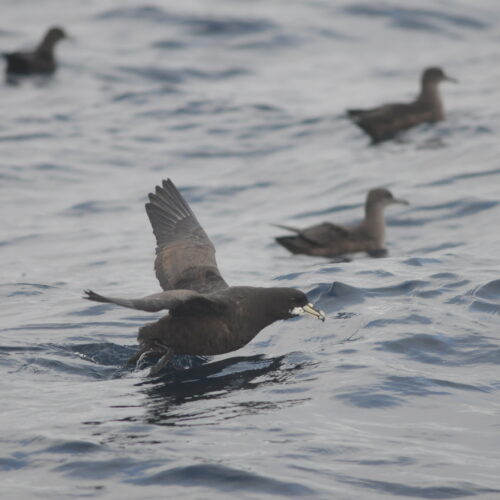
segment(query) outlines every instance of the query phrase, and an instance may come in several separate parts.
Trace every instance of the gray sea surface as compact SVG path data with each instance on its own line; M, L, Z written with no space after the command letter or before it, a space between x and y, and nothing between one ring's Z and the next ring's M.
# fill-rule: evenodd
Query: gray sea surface
M291 498L350 500L500 498L500 8L498 0L385 0L381 1L277 0L88 0L1 0L0 51L31 47L49 25L61 24L76 40L58 45L59 72L51 79L34 78L15 85L0 84L0 388L0 497L17 499L130 498L248 499ZM301 318L273 324L240 351L208 359L182 359L160 378L148 378L148 370L122 370L123 362L135 352L137 328L160 316L81 300L84 287L113 296L140 296L161 290L153 274L154 238L144 208L148 193L167 176L178 185L216 246L220 270L230 284L299 287L327 313L326 323ZM347 223L360 219L367 190L382 185L411 204L386 209L388 257L375 259L359 254L349 263L289 254L273 240L283 232L271 223L305 226L324 221ZM441 85L448 120L436 125L421 125L397 139L375 147L345 116L345 109L413 99L423 67L438 64L461 83Z

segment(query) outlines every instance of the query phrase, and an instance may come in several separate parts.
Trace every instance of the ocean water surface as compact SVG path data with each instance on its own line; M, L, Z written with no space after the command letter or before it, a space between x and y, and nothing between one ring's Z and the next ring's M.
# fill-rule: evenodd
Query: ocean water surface
M410 499L500 498L500 230L500 65L500 8L496 0L327 1L173 0L29 1L3 0L0 44L2 52L32 46L49 25L62 24L76 39L58 46L59 72L53 77L0 85L0 198L1 202L0 349L0 487L4 498L36 499L105 498L214 498ZM215 245L220 269L229 284L299 287L328 314L325 324L303 318L271 325L240 351L207 359L181 359L160 377L150 378L147 370L123 370L123 363L135 352L137 328L159 316L85 301L81 298L84 287L114 296L139 296L160 291L153 271L154 239L144 208L148 193L167 176L179 186ZM361 217L366 191L382 185L411 204L387 208L389 256L377 260L359 254L349 263L289 254L272 239L281 233L272 223L304 226L327 220L345 224ZM375 147L345 116L345 109L413 98L422 68L438 64L461 83L440 86L449 117L442 123L417 127L396 140Z

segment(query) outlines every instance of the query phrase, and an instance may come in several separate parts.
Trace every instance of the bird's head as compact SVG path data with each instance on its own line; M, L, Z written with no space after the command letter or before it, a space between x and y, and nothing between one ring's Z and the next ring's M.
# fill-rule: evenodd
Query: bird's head
M63 29L59 27L53 27L48 30L47 34L47 38L48 38L53 41L58 41L62 39L68 38L68 36L64 30L65 29Z
M298 316L307 314L323 321L325 320L325 313L314 306L309 300L306 294L297 289L291 288L274 288L271 296L267 305L273 315L278 319L287 319Z
M44 37L40 45L39 50L41 51L52 50L56 43L63 39L71 39L63 29L59 27L51 27L47 32Z
M382 208L382 209L391 204L398 204L409 205L408 201L401 199L395 198L389 190L384 188L377 188L369 191L367 197L366 204L367 208L370 207Z
M425 85L435 85L443 81L448 81L458 83L458 80L447 75L445 73L440 67L429 67L423 71L422 78L422 83Z

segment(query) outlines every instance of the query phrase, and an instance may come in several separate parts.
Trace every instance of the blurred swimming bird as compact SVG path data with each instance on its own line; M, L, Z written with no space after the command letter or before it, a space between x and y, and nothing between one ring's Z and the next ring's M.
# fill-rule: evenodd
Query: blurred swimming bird
M277 227L297 233L293 236L284 236L275 238L277 242L294 254L302 254L325 257L336 257L351 253L366 252L373 256L381 256L386 254L385 243L385 226L384 211L385 207L391 204L401 204L408 205L407 200L396 199L389 190L382 188L377 188L369 191L366 199L364 220L359 224L351 227L347 227L327 222L304 229L297 229L289 226L277 225Z
M444 120L445 116L443 104L438 89L439 83L443 81L458 82L457 80L446 75L440 67L430 67L423 71L421 79L421 90L415 101L408 103L391 103L367 110L355 109L346 110L352 121L371 137L373 143L380 142L391 138L399 132L420 124L428 122L436 122Z
M151 353L159 353L163 355L150 373L156 373L167 364L172 354L203 355L213 355L227 353L241 348L253 339L262 329L279 320L285 320L303 314L308 314L324 321L326 315L313 305L302 291L291 288L271 288L240 286L231 288L222 277L216 263L214 246L197 220L191 209L171 180L165 180L161 187L157 186L154 194L150 194L146 209L157 241L155 265L155 271L163 292L136 299L106 297L89 290L85 291L85 298L93 301L116 304L125 307L151 312L170 310L168 315L153 323L146 325L139 330L138 341L141 349L128 362L134 363Z
M6 71L7 75L16 75L51 74L55 72L57 65L54 55L54 50L56 45L59 41L68 37L64 30L58 27L52 27L47 31L39 45L33 51L25 52L2 53L7 62Z

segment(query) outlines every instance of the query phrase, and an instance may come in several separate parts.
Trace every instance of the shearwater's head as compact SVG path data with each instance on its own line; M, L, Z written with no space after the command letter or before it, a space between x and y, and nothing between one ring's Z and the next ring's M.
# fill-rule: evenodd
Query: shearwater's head
M69 38L63 28L57 27L53 27L48 30L43 39L39 47L39 50L52 50L56 43L63 39Z
M376 188L369 191L367 195L366 204L366 208L368 212L375 209L382 209L391 204L399 204L408 205L409 203L405 200L395 198L389 190L384 188Z
M384 210L386 206L393 204L399 204L408 205L409 203L405 200L395 198L390 191L384 188L377 188L369 191L366 201L365 208L365 218L362 224L363 230L373 239L377 242L378 249L385 249L385 225Z
M306 294L297 289L291 288L268 288L269 294L266 298L265 308L268 314L276 320L283 319L288 319L305 314L310 315L324 321L325 317L324 312L316 308L309 300Z
M434 86L438 84L443 81L448 81L458 83L458 80L447 75L445 73L440 67L429 67L424 70L422 74L422 85L425 86L432 85Z

